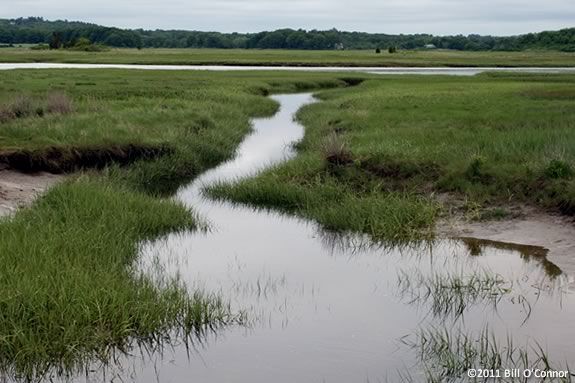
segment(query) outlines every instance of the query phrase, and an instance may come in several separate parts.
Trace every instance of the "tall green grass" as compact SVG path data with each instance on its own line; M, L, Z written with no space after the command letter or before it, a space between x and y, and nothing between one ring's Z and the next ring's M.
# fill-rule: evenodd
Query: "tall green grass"
M229 198L237 202L278 209L288 213L296 214L315 220L328 230L365 232L375 238L398 242L415 239L430 235L430 229L438 212L437 206L424 197L402 192L381 193L376 187L372 189L366 184L367 189L359 192L354 186L325 175L320 166L307 169L310 178L306 180L303 174L299 180L295 167L301 166L305 158L299 158L284 167L271 170L264 173L256 178L243 181L237 184L222 184L211 187L208 192L213 198Z
M463 199L479 210L492 211L513 204L530 204L571 215L575 213L575 133L575 99L562 96L570 93L575 80L573 75L484 74L476 77L422 76L387 76L372 78L353 88L328 90L319 93L322 102L304 107L297 116L306 127L305 137L297 146L299 154L293 161L266 172L257 178L231 186L220 185L211 192L214 196L278 207L315 219L329 227L359 230L384 239L427 236L439 214L436 195L448 196L444 212L466 207L449 205ZM330 144L340 152L334 156L326 154L326 144L335 135L346 147Z
M200 294L189 296L184 287L175 280L166 282L165 286L156 286L133 270L138 241L154 238L169 231L190 230L195 228L194 220L186 209L174 203L155 199L106 182L97 182L85 177L56 186L32 207L22 210L14 218L0 220L0 308L0 368L17 376L34 377L56 368L72 370L93 358L103 358L114 349L129 350L134 342L153 342L175 330L183 331L184 338L210 327L236 320L220 299Z
M136 161L127 166L110 165L98 172L87 169L53 188L30 207L0 221L0 372L25 379L37 379L47 372L66 373L78 372L94 359L107 362L111 355L143 345L152 349L172 341L189 341L218 326L244 321L241 313L233 313L220 297L197 292L191 295L179 280L154 281L136 269L139 243L172 232L196 230L194 215L180 204L163 198L200 173L232 156L237 145L250 130L249 118L274 114L278 104L263 96L270 92L347 85L335 76L227 74L121 71L56 71L17 71L0 73L0 103L9 103L14 94L24 94L31 98L44 97L50 89L65 93L74 102L74 110L67 114L30 115L0 123L0 151L28 151L52 153L80 150L85 147L109 148L123 145L168 148L160 157Z

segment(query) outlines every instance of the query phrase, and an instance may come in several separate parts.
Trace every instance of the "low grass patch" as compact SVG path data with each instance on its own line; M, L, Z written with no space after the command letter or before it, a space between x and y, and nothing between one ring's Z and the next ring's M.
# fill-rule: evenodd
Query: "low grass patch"
M0 62L10 62L14 63L35 62L94 63L135 64L202 65L287 66L311 66L426 67L575 67L575 53L546 50L536 50L517 52L482 52L443 50L421 50L401 51L391 54L385 51L377 55L373 50L315 51L311 50L251 49L170 49L154 48L138 50L117 48L102 52L87 52L64 50L35 50L25 47L21 48L3 48Z
M72 101L68 98L66 94L58 92L49 92L45 100L39 100L23 94L14 97L12 101L6 105L0 105L0 123L6 123L14 119L30 117L42 117L46 114L70 114L73 110L73 106Z

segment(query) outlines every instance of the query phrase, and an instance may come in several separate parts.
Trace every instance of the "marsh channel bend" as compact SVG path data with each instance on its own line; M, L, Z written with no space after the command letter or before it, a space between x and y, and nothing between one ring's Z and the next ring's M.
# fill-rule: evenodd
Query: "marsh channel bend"
M203 189L218 182L235 182L289 159L295 155L292 145L303 137L304 129L293 117L299 108L315 101L309 93L272 96L282 107L273 117L253 119L253 133L242 142L234 159L207 172L179 191L176 197L211 225L208 231L169 235L157 241L142 244L140 269L154 278L180 277L192 292L200 290L221 295L236 311L245 310L250 325L227 327L208 336L190 350L182 345L176 345L158 354L124 357L119 364L75 379L81 381L105 381L170 382L284 383L327 382L399 382L407 371L415 381L425 381L417 350L413 348L420 329L439 328L476 334L487 327L503 342L511 335L517 347L536 342L549 352L551 360L575 366L575 304L572 278L546 259L546 249L466 238L443 240L400 248L377 245L362 236L327 233L312 222L248 206L212 200L203 193ZM499 279L500 295L495 299L488 297L470 298L442 307L442 301L424 296L426 283L434 278L456 276L464 279L487 272Z

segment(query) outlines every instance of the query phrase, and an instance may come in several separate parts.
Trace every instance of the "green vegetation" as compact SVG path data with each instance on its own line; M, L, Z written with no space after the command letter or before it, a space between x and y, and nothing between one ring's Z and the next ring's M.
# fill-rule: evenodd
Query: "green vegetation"
M298 117L307 128L305 138L298 145L299 154L294 160L234 185L220 185L210 190L213 196L282 209L314 219L331 229L362 231L385 240L413 238L428 233L439 213L435 195L440 194L447 198L446 205L451 207L454 200L466 200L471 205L489 208L517 203L527 203L573 215L575 211L575 182L572 171L575 161L575 115L574 100L562 95L572 91L575 75L537 75L485 74L471 78L451 77L393 76L372 78L353 88L319 92L322 102L307 106L300 111Z
M418 352L419 359L424 371L426 381L431 383L440 382L458 382L467 375L468 369L480 369L491 370L518 369L522 371L528 369L552 372L542 381L559 382L571 382L571 375L561 376L555 371L562 371L569 370L564 366L552 365L547 352L538 344L516 345L509 335L505 341L500 340L496 335L487 328L478 333L466 333L461 330L450 328L432 328L422 330L417 334L415 340L405 340L404 342ZM502 377L495 380L505 382L522 382L526 381L524 377ZM477 375L476 379L472 379L469 381L486 382L493 381L493 378L488 376L484 377ZM414 381L410 373L406 372L403 377L403 381Z
M428 305L432 315L441 319L453 318L455 320L459 319L472 306L491 304L496 307L499 301L506 295L511 293L513 284L505 281L502 277L488 270L478 269L469 274L462 271L447 273L435 273L431 275L425 275L419 270L415 269L407 271L400 271L398 275L398 295L411 304ZM522 297L517 299L522 300L524 307L529 308L528 304Z
M99 173L87 169L52 189L31 207L20 210L14 217L0 219L0 307L0 369L12 376L36 377L51 369L78 370L95 357L105 361L116 351L127 351L144 343L152 348L177 336L178 341L201 335L206 330L243 319L219 298L198 293L190 295L178 280L165 280L158 286L135 268L139 242L167 233L194 229L197 224L191 213L178 203L162 198L184 182L229 157L249 128L249 117L271 115L278 106L264 95L272 91L294 91L303 89L347 85L333 76L247 73L223 74L179 72L101 71L60 71L12 71L0 73L0 103L12 111L16 94L23 105L41 105L57 91L57 105L66 100L74 106L65 113L26 113L0 123L0 159L21 158L10 165L26 164L36 171L50 164L52 170L68 170L69 156L92 160L78 163L74 169L109 166ZM143 148L148 156L134 155L138 148ZM131 165L122 167L117 162Z
M344 49L367 49L372 50L378 47L397 47L401 49L414 49L432 45L438 48L446 49L480 51L496 50L505 51L532 49L555 49L573 52L575 48L575 28L506 37L482 36L478 35L436 36L426 34L404 35L392 35L379 33L346 32L333 29L327 31L282 29L257 33L224 33L174 30L169 31L159 30L125 30L100 26L88 23L61 21L48 21L37 17L12 19L0 19L0 43L48 43L52 35L57 32L64 42L83 37L95 42L117 47L193 48L292 49L324 50Z
M105 361L115 349L127 351L136 344L156 345L161 339L169 339L170 332L176 330L184 340L203 333L208 327L229 323L237 319L219 298L197 293L191 297L178 281L168 281L162 286L155 286L146 277L138 275L132 268L138 242L170 231L195 228L194 220L182 206L136 193L110 181L87 177L82 177L54 188L31 209L22 210L13 220L0 221L2 277L0 283L2 315L0 319L0 369L13 375L34 378L59 367L67 371L81 370L84 364L97 357Z
M66 45L63 47L70 50L78 51L93 52L100 52L109 50L108 47L100 43L96 44L92 43L89 39L83 37L76 40L73 40Z
M0 106L0 122L6 123L7 122L14 119L23 118L34 116L41 117L48 113L52 113L67 114L73 112L73 106L71 101L65 94L54 92L48 94L45 101L39 101L22 95L15 97L8 105Z
M321 51L317 50L270 50L218 49L114 49L102 52L84 52L65 50L31 49L25 48L4 48L0 50L0 62L11 63L57 62L66 63L183 65L225 65L258 66L299 66L404 67L575 67L575 53L552 51L496 52L476 52L445 50L409 51L401 50L390 54L386 48L378 55L372 50Z

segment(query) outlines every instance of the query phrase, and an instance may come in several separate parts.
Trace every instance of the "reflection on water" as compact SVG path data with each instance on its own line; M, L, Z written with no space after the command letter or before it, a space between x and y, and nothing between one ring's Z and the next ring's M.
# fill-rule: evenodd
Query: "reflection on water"
M300 94L274 97L282 106L274 118L254 120L254 133L239 147L236 159L207 172L178 193L178 197L212 224L211 231L170 235L158 241L143 244L140 269L154 277L179 276L193 292L198 289L219 294L229 300L234 310L246 310L250 325L233 327L210 334L192 348L176 344L155 353L120 357L118 362L106 367L94 366L74 381L201 382L358 382L397 381L401 369L418 370L417 355L400 340L415 333L423 326L445 326L445 317L429 314L433 301L410 302L398 289L398 280L416 277L421 281L434 280L441 286L485 272L496 281L491 285L488 278L467 284L480 290L474 300L463 297L456 318L459 326L471 331L480 331L487 323L498 337L512 336L518 344L534 338L549 350L550 357L575 365L575 328L572 324L575 308L574 296L563 291L573 280L546 259L544 249L470 239L443 240L397 248L374 244L363 236L326 233L310 222L279 214L211 200L202 195L202 188L218 181L230 182L240 177L252 176L259 170L292 156L291 144L303 136L303 128L293 120L294 113L303 105L313 101L310 95ZM486 285L501 296L496 305L481 292ZM452 303L448 290L443 309Z
M470 255L475 256L482 255L484 250L490 248L495 248L503 250L508 250L518 252L523 259L527 262L532 260L539 263L542 266L549 277L554 278L562 274L562 270L556 265L551 262L547 259L548 251L549 250L542 247L529 245L509 243L466 237L462 237L458 238L467 246Z

